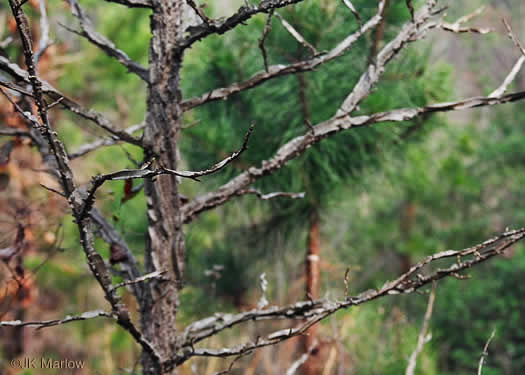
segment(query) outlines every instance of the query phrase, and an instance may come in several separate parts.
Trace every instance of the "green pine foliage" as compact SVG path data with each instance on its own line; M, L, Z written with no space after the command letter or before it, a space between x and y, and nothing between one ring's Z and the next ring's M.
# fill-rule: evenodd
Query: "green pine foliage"
M248 150L234 167L222 173L219 182L231 177L247 166L256 165L273 154L281 144L307 131L305 110L311 123L315 124L331 117L367 67L373 35L358 43L346 55L311 72L276 79L222 102L213 102L199 108L188 116L188 121L200 120L199 124L185 131L182 141L184 156L193 169L202 168L224 157L226 153L239 147L247 127L253 122L257 128ZM379 162L383 150L395 144L410 124L383 125L349 131L325 140L311 148L305 156L291 162L289 166L257 184L264 191L305 191L308 197L303 201L279 201L280 205L302 206L303 210L314 205L322 205L333 189L351 177L357 177L362 167ZM265 21L262 16L246 26L225 36L211 38L200 44L191 53L182 73L186 98L199 94L216 87L224 87L234 82L246 79L256 72L263 70L263 58L257 46ZM376 92L362 104L359 113L368 113L397 107L423 105L446 95L446 72L440 68L427 66L428 58L425 53L410 49L392 65ZM344 5L321 1L310 1L301 4L281 13L304 37L320 51L326 51L334 46L347 35L357 29L356 20ZM303 47L284 29L275 16L266 43L269 64L288 64L311 57L311 51ZM402 22L407 21L407 12L403 4L396 4L389 7L385 39L390 38ZM368 18L376 9L359 3L355 6L362 10L362 18ZM304 99L301 95L301 86L305 87Z
M344 187L359 184L363 175L382 165L386 157L394 158L412 142L420 140L442 121L436 117L430 117L419 123L413 122L377 125L369 128L356 128L326 139L310 148L306 153L273 175L266 177L255 185L263 192L280 191L307 192L304 200L279 199L258 204L247 198L236 204L229 204L221 210L202 215L196 226L190 226L188 239L189 269L188 276L194 284L208 283L204 273L216 264L225 264L228 272L248 276L231 280L224 278L218 282L217 290L224 295L236 295L254 285L255 270L265 270L257 265L262 261L275 261L280 252L289 252L296 270L303 258L305 234L309 213L322 210L335 195L345 201ZM305 102L310 123L314 124L329 119L336 111L369 64L371 47L375 37L373 33L365 37L343 56L310 72L278 78L222 101L208 103L185 114L187 124L199 120L198 124L184 130L181 141L183 158L193 170L207 167L239 147L250 123L255 123L255 132L246 151L236 162L214 177L206 180L203 190L210 189L228 180L248 167L272 156L279 147L291 139L308 131L305 117ZM265 16L258 16L245 26L222 36L212 36L189 51L183 70L183 85L185 99L243 80L264 69L262 53L257 47L266 21ZM390 65L376 91L361 104L358 115L400 107L419 106L445 99L448 94L448 67L430 63L429 48L409 48ZM341 2L309 1L278 12L289 22L319 51L327 51L359 27L355 18ZM265 43L269 64L288 64L312 57L312 52L297 42L281 24L277 17L272 18L272 28ZM395 2L388 8L384 38L379 47L389 41L410 17L405 4ZM353 4L359 9L363 21L376 13L376 8L365 1L358 1ZM203 230L203 224L221 221L221 229ZM183 190L194 195L195 183L185 181ZM247 209L252 215L237 215ZM287 237L284 245L281 236ZM300 88L305 88L303 97Z

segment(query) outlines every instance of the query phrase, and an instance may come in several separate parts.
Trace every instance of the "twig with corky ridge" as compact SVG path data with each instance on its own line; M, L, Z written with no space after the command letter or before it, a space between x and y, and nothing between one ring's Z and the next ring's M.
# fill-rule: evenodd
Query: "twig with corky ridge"
M438 0L428 0L415 15L413 21L404 25L400 31L393 40L388 43L373 59L354 87L350 94L345 98L336 115L349 114L353 112L363 100L371 94L372 89L382 76L385 71L387 64L395 57L410 43L418 40L424 37L431 28L437 26L435 23L426 24L430 18L435 15L434 9Z
M346 98L334 117L312 127L308 133L294 138L279 148L271 158L261 162L260 166L251 167L214 191L198 196L182 207L185 223L191 222L200 213L225 203L237 195L238 191L248 188L254 182L263 177L280 169L290 160L299 156L315 143L330 135L358 126L369 126L384 122L398 122L410 120L429 113L442 112L487 106L511 102L525 99L525 92L520 92L497 96L474 97L452 102L439 103L417 108L403 108L374 114L352 117L348 115L356 109L360 102L368 96L385 71L385 66L411 41L422 38L426 32L432 29L440 28L442 21L432 21L426 23L431 16L442 10L435 11L436 0L430 0L415 16L415 21L405 25L398 35L380 51L375 62L369 65L368 70L360 79L350 94Z
M160 357L156 350L145 338L132 321L128 309L121 301L120 297L112 287L111 277L102 257L95 249L91 223L89 217L81 217L80 214L85 206L75 184L64 146L50 126L48 114L48 107L44 97L42 82L38 77L34 63L33 44L30 28L21 3L16 0L9 0L9 4L16 23L22 44L24 57L27 68L27 78L32 88L33 98L37 108L39 118L32 122L33 127L39 131L48 144L52 155L54 156L58 172L58 180L72 210L80 233L80 242L86 256L88 265L94 277L98 282L104 292L105 297L112 307L112 313L115 317L118 324L128 332L142 348L146 352L159 363Z
M454 102L440 103L417 108L405 108L368 115L353 117L342 115L313 126L313 131L293 139L280 147L273 157L262 162L260 167L252 167L228 182L215 191L198 196L182 207L185 223L191 222L198 215L203 212L214 208L227 202L241 191L263 176L275 172L285 165L288 161L301 155L306 149L330 135L359 126L369 126L384 122L400 122L410 120L427 113L443 112L488 106L512 102L525 99L525 92L519 92L495 97L474 97Z
M179 364L195 356L229 357L237 355L266 346L276 344L304 333L308 328L337 311L357 306L388 295L405 294L413 293L425 286L436 282L446 277L457 277L459 272L467 270L496 256L502 255L505 250L525 238L525 228L503 232L497 236L474 246L461 250L445 250L429 256L414 265L406 272L393 281L387 282L380 288L366 291L356 296L334 301L317 300L313 301L304 301L281 307L274 306L263 309L256 309L237 314L218 314L195 322L189 325L184 332L180 350L170 361ZM248 321L273 320L284 320L282 319L307 320L303 324L294 328L283 329L251 342L231 348L214 349L202 348L195 348L195 344L227 329ZM435 268L429 267L437 263L441 264L448 259L453 261L447 266Z
M191 179L197 181L201 177L213 174L219 171L237 159L247 148L248 142L255 126L251 124L245 136L244 140L239 150L232 153L232 154L221 161L206 169L197 171L178 171L169 169L162 166L155 169L150 169L153 160L148 163L141 169L126 169L111 173L92 177L90 186L85 193L78 191L83 202L83 207L79 216L83 219L93 206L96 192L105 182L113 180L143 179L152 178L161 175L174 175L178 177Z

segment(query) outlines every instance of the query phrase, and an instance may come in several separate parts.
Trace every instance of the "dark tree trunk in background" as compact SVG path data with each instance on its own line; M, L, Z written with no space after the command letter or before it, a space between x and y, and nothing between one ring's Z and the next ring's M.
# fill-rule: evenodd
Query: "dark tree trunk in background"
M374 37L370 51L369 62L373 62L380 48L380 44L381 44L384 38L384 32L386 20L386 15L389 4L389 0L385 0L385 5L381 14L382 19L375 31Z
M146 338L152 342L164 360L175 353L177 344L176 315L179 302L178 294L182 284L184 269L185 248L180 209L180 202L177 177L173 175L165 175L146 181L145 187L148 209L148 237L146 253L146 272L167 271L168 281L155 280L150 283L150 294L142 304L142 328ZM183 1L173 0L153 0L154 10L151 20L152 38L150 48L150 81L148 95L146 125L144 139L149 149L146 157L150 159L155 158L156 165L172 169L178 169L178 140L180 133L182 117L180 82L180 71L182 60L182 54L177 47L177 39L182 38ZM175 373L175 371L167 372L154 367L152 360L147 355L143 357L144 375L153 375Z
M408 199L403 204L401 208L400 229L402 241L406 244L408 240L409 241L416 213L416 204L412 200ZM411 254L405 249L403 252L399 253L400 265L400 271L403 273L408 272L412 265Z

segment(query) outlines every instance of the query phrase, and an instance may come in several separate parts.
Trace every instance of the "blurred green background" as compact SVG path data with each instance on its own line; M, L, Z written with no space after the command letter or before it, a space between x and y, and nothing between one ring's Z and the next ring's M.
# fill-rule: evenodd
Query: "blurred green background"
M432 115L411 122L387 124L348 131L319 143L284 169L254 185L261 191L305 191L305 200L260 201L249 195L200 216L187 227L188 269L186 286L181 297L180 326L218 311L232 312L253 307L260 297L259 275L264 272L269 283L268 300L278 305L304 298L304 261L312 217L318 217L321 225L321 297L340 298L344 295L343 276L349 267L349 293L356 294L395 277L424 256L440 250L466 248L506 229L523 226L524 149L523 105L515 104L448 115ZM280 145L333 114L373 57L372 49L382 47L410 17L404 1L389 1L383 35L370 31L348 54L309 73L277 79L221 102L213 102L185 113L181 150L184 168L201 169L222 158L238 147L251 122L257 126L247 152L226 170L199 183L183 180L182 192L190 197L206 192L273 154ZM419 357L416 374L475 374L482 348L493 329L497 330L482 374L518 374L525 370L525 326L521 320L525 290L525 257L523 246L515 246L502 257L469 272L467 280L445 280L439 284L430 329L433 336ZM490 35L451 35L441 32L410 46L390 64L375 92L361 104L359 114L488 94L499 85L520 54L505 34L500 18L507 16L523 41L525 32L521 26L525 11L520 1L470 0L448 3L447 19L453 20L484 5L486 11L471 23L495 28ZM5 173L10 179L3 200L16 202L2 210L2 247L10 242L20 221L20 209L31 211L32 247L23 260L27 273L34 274L33 293L24 304L10 304L7 291L0 301L1 320L22 313L26 319L45 319L106 307L101 292L91 278L79 247L76 227L60 203L49 214L37 216L49 197L39 192L38 179L23 172L38 159L34 150L19 149ZM319 355L324 365L323 374L403 374L417 340L427 302L427 294L393 297L339 313L322 323L318 335L326 350ZM75 99L102 112L123 128L144 120L146 91L144 83L88 43L57 24L76 25L63 1L50 0L47 4L54 44L40 67L43 76ZM22 355L85 359L88 368L79 374L107 374L135 368L140 351L123 331L102 319L39 331L25 330ZM181 77L185 99L242 80L265 68L258 44L267 18L259 14L237 30L198 42L187 53ZM278 12L321 52L329 49L359 26L352 15L339 0L312 0ZM142 65L148 64L149 11L127 9L97 0L81 1L97 29ZM100 191L98 205L123 234L140 261L147 227L143 193L124 202L124 182L111 182ZM72 163L83 183L94 173L132 167L142 156L138 148L119 144L90 154ZM306 58L312 53L297 43L274 16L266 43L269 64L287 64ZM300 354L292 347L266 349L237 363L244 374L282 374ZM69 151L104 134L100 130L65 112L53 111L53 120ZM232 345L278 326L251 323L212 339L213 346ZM45 374L45 370L13 372L6 363L13 356L11 332L1 331L0 373ZM229 364L221 360L196 360L185 365L181 374L213 374ZM212 17L231 14L239 4L206 2L205 12ZM12 35L5 3L0 6L0 41ZM376 12L367 0L352 1L364 20ZM20 61L17 38L5 49L11 60ZM524 89L524 75L520 72L511 90ZM28 12L38 33L38 6ZM108 258L108 245L97 239L97 249ZM137 307L129 292L121 291L127 304ZM1 101L4 122L8 107ZM0 280L8 287L8 272Z

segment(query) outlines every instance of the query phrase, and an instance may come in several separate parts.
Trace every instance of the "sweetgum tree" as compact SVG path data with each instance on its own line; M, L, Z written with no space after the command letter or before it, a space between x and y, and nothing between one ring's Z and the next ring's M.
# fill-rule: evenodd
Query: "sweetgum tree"
M35 44L23 1L9 0L23 55L22 66L0 55L0 67L12 80L1 81L4 95L13 103L14 110L27 122L27 131L4 129L2 135L31 138L57 183L52 189L66 200L73 215L88 266L110 306L109 311L91 311L63 319L36 322L2 321L0 326L48 326L95 318L111 319L130 334L143 351L141 365L143 374L173 374L184 363L197 357L227 357L238 358L261 347L274 345L303 334L323 319L341 310L393 294L409 293L496 256L525 236L525 229L508 230L469 249L438 252L407 269L402 275L378 288L337 300L318 299L312 287L310 299L285 306L269 306L263 298L257 308L236 314L217 314L176 329L186 266L185 225L196 220L198 216L243 195L254 194L265 200L272 198L297 198L297 190L306 191L308 197L299 204L314 229L324 197L332 190L329 185L355 174L363 165L374 162L380 144L390 143L409 126L404 121L417 121L433 113L500 104L524 99L525 92L505 93L519 69L513 69L502 84L490 94L441 104L432 92L440 83L406 47L434 31L484 33L488 30L465 26L471 16L452 23L445 21L438 0L388 5L386 0L379 1L374 9L368 4L346 0L339 4L293 0L264 0L256 4L247 3L227 18L212 19L192 0L111 0L117 6L148 9L151 15L148 67L136 62L96 30L77 0L68 0L69 9L78 21L77 32L144 82L147 94L143 124L123 129L101 113L83 106L39 76L38 62L47 45L45 37ZM129 181L143 179L148 225L141 261L130 249L123 237L96 207L97 191L108 181L125 180L127 199L135 193ZM120 141L142 148L144 160L137 168L108 171L92 177L88 184L81 184L70 161L80 155ZM54 112L58 107L68 110L108 132L110 136L82 147L81 153L71 154L53 127ZM209 348L204 341L225 330L251 320L284 320L299 321L288 328L231 347ZM217 145L217 158L208 166L209 153L198 154L184 147L183 118L193 110L202 116L198 132L205 146ZM187 197L180 194L181 180L196 180L234 166L238 168L233 177L207 193ZM211 61L201 74L184 77L184 62L190 48L209 38L209 53L219 55L219 65ZM136 298L140 316L134 320L118 289L127 285ZM415 58L411 76L405 67L395 69L397 55ZM110 246L109 260L100 255L94 237L99 235ZM201 163L195 171L180 167L184 150L192 164ZM22 107L15 99L15 93L34 104ZM231 100L237 105L222 107L212 102ZM183 82L205 82L183 91ZM6 262L17 256L15 250L3 253ZM387 80L389 73L403 77L400 83ZM225 46L239 51L229 54L215 51ZM233 133L238 134L237 151L232 152ZM112 271L124 278L124 283L114 283ZM393 29L383 19L393 16ZM257 137L251 133L255 121ZM310 254L309 262L315 261L315 254ZM213 105L209 111L198 108ZM256 21L265 14L267 21ZM272 193L273 187L285 190ZM438 260L440 268L431 267Z

